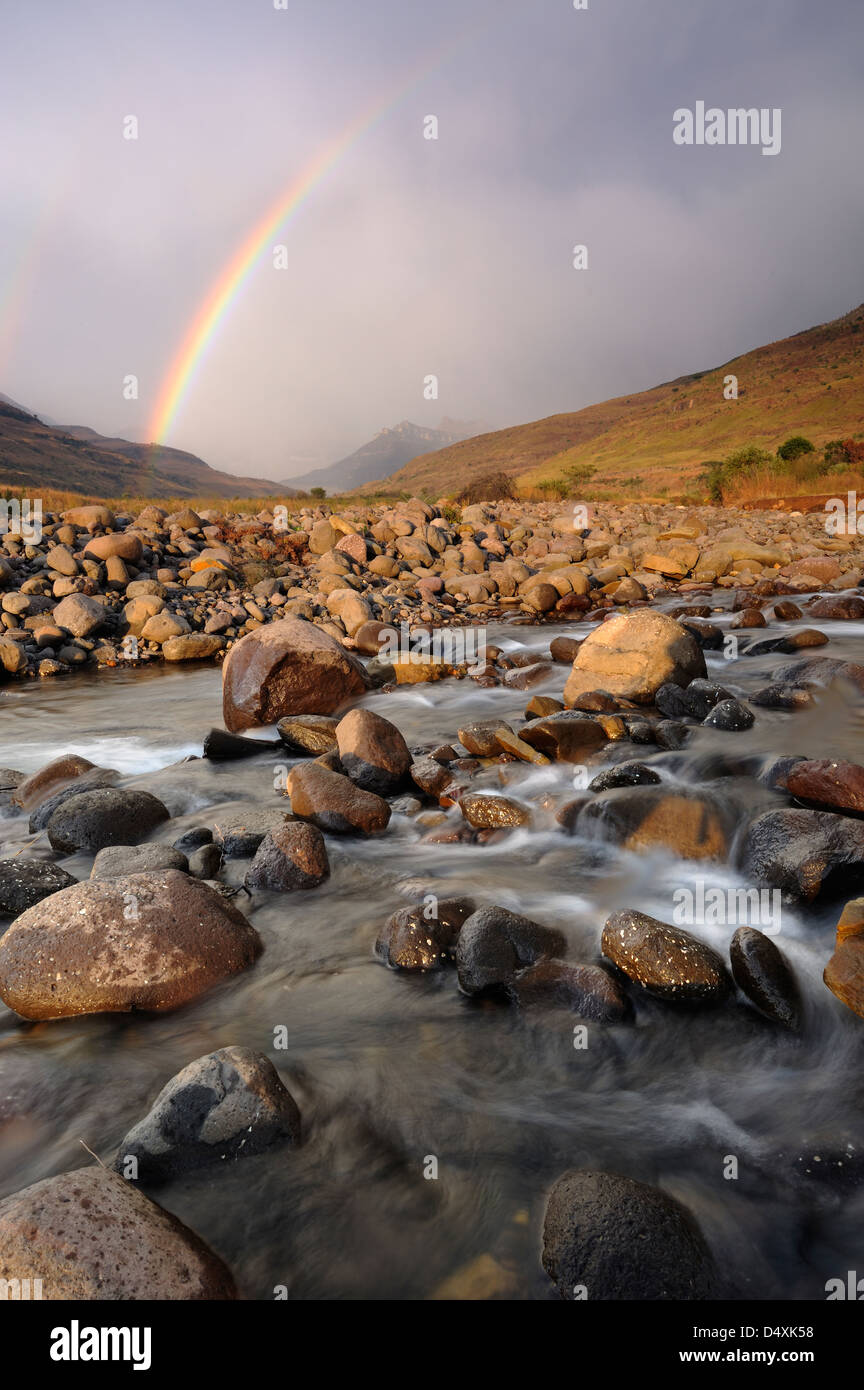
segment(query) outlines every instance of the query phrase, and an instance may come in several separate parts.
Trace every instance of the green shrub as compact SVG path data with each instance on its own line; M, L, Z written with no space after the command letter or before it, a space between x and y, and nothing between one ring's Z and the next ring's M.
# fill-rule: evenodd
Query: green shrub
M310 496L314 498L321 499L326 498L326 489L321 486L317 486L310 489Z
M501 471L471 481L455 499L462 505L468 505L501 500L515 500L515 494L513 482L509 475Z
M815 447L811 441L802 436L791 436L777 449L778 457L788 462L794 461L803 455L815 452Z

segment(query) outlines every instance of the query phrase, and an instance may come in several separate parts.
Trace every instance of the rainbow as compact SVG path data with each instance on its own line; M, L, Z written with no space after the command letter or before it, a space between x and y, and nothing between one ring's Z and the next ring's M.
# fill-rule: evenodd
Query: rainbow
M342 132L323 147L256 224L224 267L199 306L163 379L154 408L148 433L151 444L164 443L174 424L185 398L197 375L215 338L249 281L263 253L282 226L297 214L313 193L326 180L356 143L380 122L407 96L420 80L446 60L454 50L463 44L467 36L464 31L415 69L384 97L353 119Z

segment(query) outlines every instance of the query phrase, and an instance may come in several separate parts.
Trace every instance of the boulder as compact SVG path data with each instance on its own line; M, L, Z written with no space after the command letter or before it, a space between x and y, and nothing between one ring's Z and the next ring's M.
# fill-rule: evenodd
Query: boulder
M642 986L649 994L666 1001L693 1003L715 1003L726 997L732 987L721 957L709 946L690 933L665 923L636 910L629 909L612 914L603 929L601 948L603 953L628 979Z
M79 851L94 853L109 845L137 845L159 825L171 817L167 809L153 794L140 790L120 790L112 788L97 788L68 797L53 813L47 825L48 838L54 851L70 854Z
M45 861L17 858L0 860L0 915L17 916L52 894L75 884L77 880L58 865Z
M721 802L708 795L681 789L673 791L662 785L631 787L600 793L580 810L577 824L580 833L600 836L626 849L641 852L662 848L672 851L683 858L697 860L721 860L726 858L732 828L728 813Z
M617 614L593 630L580 646L564 690L564 704L571 708L578 695L599 689L640 703L651 703L659 687L668 681L685 687L691 680L707 675L704 657L696 639L674 620L652 609L644 608L625 614Z
M864 822L828 812L802 809L780 809L766 812L754 819L747 829L740 852L740 863L744 874L755 883L780 888L787 901L807 903L849 895L864 887Z
M90 875L90 880L107 880L134 873L173 869L186 872L188 868L188 860L184 853L168 845L153 843L139 846L116 845L103 848L96 853Z
M288 787L292 810L300 818L310 820L327 833L372 835L386 830L391 814L389 804L377 795L359 787L343 774L332 771L316 762L296 765L289 774Z
M412 763L412 755L399 729L388 720L368 709L354 708L337 725L336 738L341 767L354 783L365 790L385 796L395 791L406 776Z
M17 785L12 799L13 803L28 811L41 804L84 774L94 770L94 764L87 759L74 754L67 754L55 759L26 778Z
M453 957L456 943L463 924L476 911L473 899L461 897L442 899L430 894L430 898L414 905L400 908L389 917L376 940L375 954L379 960L394 969L426 971L440 968Z
M123 533L117 532L93 538L87 544L84 555L103 561L113 555L136 565L142 559L143 547L140 537L132 533Z
M542 1264L564 1299L586 1298L591 1301L688 1301L710 1299L716 1290L716 1272L708 1247L690 1211L660 1189L615 1174L576 1169L562 1175L553 1186L547 1202L544 1224Z
M315 713L329 714L348 701L364 693L370 684L362 663L328 634L303 618L289 617L255 630L244 637L230 650L223 667L223 709L225 726L234 733L256 725L274 723L286 715Z
M498 906L488 906L475 911L463 924L456 947L456 961L460 991L471 996L506 990L514 981L519 971L534 964L543 956L561 957L566 949L566 941L559 931L547 928L525 917Z
M232 1300L237 1297L230 1271L196 1234L119 1176L100 1166L57 1175L18 1192L0 1202L0 1279L41 1279L43 1300L85 1302L101 1300L124 1302L151 1301Z
M785 958L770 937L752 927L742 926L737 929L730 945L730 959L734 981L742 992L766 1017L794 1031L800 1029L802 1013L801 996L794 975Z
M301 1117L295 1101L266 1055L248 1048L233 1046L217 1050L190 1063L166 1084L143 1119L130 1130L120 1144L113 1168L145 1185L158 1183L194 1169L257 1154L277 1143L299 1144Z
M853 763L827 760L805 760L797 763L786 776L786 787L790 794L799 800L821 808L845 813L864 814L864 767Z
M235 907L211 887L175 869L76 884L52 895L20 915L0 939L0 996L9 1008L28 1019L66 1017L89 1013L169 1010L191 1001L226 978L250 966L262 950L258 934Z
M107 612L105 605L94 598L81 593L74 593L61 600L53 611L52 618L54 623L76 637L88 637L105 623Z
M316 887L329 876L330 870L324 838L317 826L300 821L291 821L268 833L258 847L244 881L247 889L283 892Z

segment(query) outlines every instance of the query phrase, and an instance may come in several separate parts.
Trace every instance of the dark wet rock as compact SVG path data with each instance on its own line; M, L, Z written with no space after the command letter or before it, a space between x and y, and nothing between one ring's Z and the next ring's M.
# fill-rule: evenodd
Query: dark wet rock
M579 816L578 827L580 833L590 836L597 835L630 850L643 851L659 848L666 848L687 859L725 859L731 834L729 809L711 795L660 786L619 789L599 794L586 804Z
M714 706L703 721L703 726L726 731L735 731L747 729L753 726L755 718L752 712L740 701L734 698L722 700Z
M378 959L392 968L397 969L422 971L439 968L452 958L459 933L464 923L475 911L474 900L466 897L440 898L431 894L428 899L399 909L389 917L376 940L375 953Z
M704 721L713 709L723 702L734 698L731 692L719 683L706 679L696 679L687 686L684 697L686 713L697 719Z
M596 792L605 791L613 788L660 783L661 779L656 771L639 762L632 761L619 764L600 773L590 782L589 789Z
M186 873L189 861L183 852L164 844L147 844L139 846L128 846L124 845L110 846L98 851L95 856L90 876L91 880L104 880L116 878L127 874L168 869L176 869Z
M280 808L250 805L247 809L232 809L220 815L213 825L213 842L219 847L225 859L252 858L267 835L280 829L292 819L291 813Z
M661 1190L619 1175L576 1169L561 1176L551 1190L545 1211L542 1264L564 1299L586 1297L590 1300L686 1301L712 1298L718 1281L708 1247L692 1214L681 1204Z
M301 821L290 822L266 835L256 852L244 881L247 889L283 892L315 888L329 876L330 870L324 838L317 826Z
M53 812L47 826L48 837L53 849L63 853L82 851L94 854L104 847L114 845L133 846L139 844L159 825L170 818L170 813L161 801L147 791L102 788L82 792L68 799Z
M461 929L456 950L456 957L459 986L464 994L475 995L499 990L512 983L519 970L534 964L543 956L562 956L566 949L566 943L561 933L497 906L480 908L466 920Z
M52 894L75 884L77 880L58 865L48 862L17 857L0 860L0 915L17 916Z
M680 625L695 638L702 650L720 650L724 644L725 636L723 629L712 622L683 618Z
M0 1279L40 1279L45 1300L137 1302L155 1300L233 1300L237 1294L228 1268L197 1235L122 1178L99 1165L62 1174L17 1192L0 1203Z
M588 804L591 799L590 794L585 792L569 800L558 808L555 815L556 820L568 834L573 834L577 828L579 815L584 806Z
M261 1053L245 1047L226 1047L193 1061L169 1081L156 1098L148 1114L124 1137L113 1165L116 1171L145 1185L159 1183L194 1169L258 1154L278 1143L299 1144L301 1125L299 1108L269 1059Z
M685 695L685 689L680 685L673 682L667 682L659 687L655 695L655 705L659 713L670 719L675 719L686 717L689 713Z
M828 598L822 598L809 605L808 611L810 616L825 620L861 621L864 617L864 599L856 595L839 596Z
M357 786L381 796L391 795L399 787L411 767L412 756L400 731L393 723L368 709L357 708L349 712L338 724L336 734L339 755L343 771Z
M802 809L781 809L763 813L752 822L746 832L740 852L740 864L745 873L754 883L780 888L787 900L808 903L853 894L864 885L864 822L828 812Z
M559 715L554 715L533 720L522 727L519 734L524 741L548 757L558 761L582 763L587 756L607 742L607 735L601 723L587 713L567 711Z
M365 693L370 683L360 660L344 649L332 636L301 617L289 617L250 632L230 650L223 666L223 717L226 728L236 733L253 726L271 724L288 715L310 713L329 714L351 699Z
M786 776L786 786L790 794L797 799L818 807L838 812L864 815L864 768L856 763L826 760L797 760Z
M188 872L196 878L211 881L217 879L222 867L224 856L221 848L214 844L203 844L190 853L188 861Z
M201 847L211 844L213 840L213 833L209 827L200 826L191 828L178 838L173 844L174 848L184 853L188 853Z
M388 803L376 794L358 787L346 776L323 767L319 762L295 765L289 776L288 789L293 813L303 819L311 821L326 833L372 835L385 831L391 815Z
M837 680L849 682L864 693L864 666L829 657L811 657L778 667L773 673L773 683L798 687L807 686L811 684L826 686Z
M460 791L451 769L439 763L431 755L414 759L410 768L411 779L424 794L437 800L444 798L451 802L457 798L447 794Z
M245 758L272 751L280 746L280 741L271 739L258 739L242 737L214 727L205 738L203 748L203 757L213 761L225 761Z
M774 683L762 688L749 697L750 704L765 708L784 709L801 709L809 707L813 702L813 697L810 688L778 683Z
M87 1013L170 1010L190 1001L228 977L250 966L261 951L260 938L241 913L209 886L172 869L80 883L56 893L19 916L0 939L0 997L15 1012L28 1019L68 1017Z
M864 935L853 935L843 938L838 934L835 949L823 972L824 983L845 1006L864 1019Z
M794 1031L800 1029L802 1009L800 992L792 970L785 958L771 938L752 927L742 926L737 929L730 945L730 957L733 979L743 994L767 1017Z
M665 750L677 751L686 744L690 736L691 730L690 726L671 719L665 719L658 722L654 727L654 735L657 746Z
M714 1003L724 999L732 987L721 957L709 946L690 933L662 922L636 910L625 910L614 914L607 920L602 937L602 953L630 979L655 997L668 1001L692 1003Z
M529 808L511 798L495 794L477 792L464 794L459 801L461 812L468 823L476 829L507 828L532 824L532 816Z
M609 1023L621 1022L632 1016L632 1005L617 980L606 970L599 966L574 964L553 958L545 958L517 974L509 988L512 998L523 1007L538 1005L562 1005L588 1020Z
M821 1138L810 1138L795 1152L777 1154L775 1167L787 1169L792 1177L801 1183L810 1186L815 1184L841 1195L851 1195L864 1184L864 1146L859 1142L843 1141Z
M652 609L642 608L627 614L616 615L591 632L581 645L564 690L564 704L570 706L578 695L586 691L602 689L640 703L651 703L660 686L670 681L683 686L695 678L706 674L705 661L701 649L693 636L672 619Z
M317 756L337 749L336 731L339 721L331 716L307 714L285 717L277 722L277 730L284 745L296 753Z

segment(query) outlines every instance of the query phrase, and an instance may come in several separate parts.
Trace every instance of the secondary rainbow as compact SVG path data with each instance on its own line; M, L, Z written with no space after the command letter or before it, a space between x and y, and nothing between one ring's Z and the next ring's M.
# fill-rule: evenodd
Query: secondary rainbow
M298 211L356 143L393 109L421 79L442 63L466 38L465 31L416 68L382 99L353 119L344 131L326 144L280 196L278 200L254 227L223 269L200 305L163 380L151 419L148 435L151 443L163 443L170 431L186 396L219 329L250 279L261 256L283 224Z

